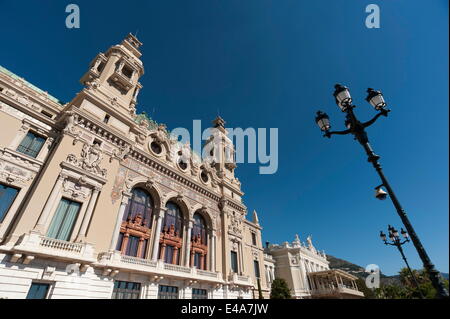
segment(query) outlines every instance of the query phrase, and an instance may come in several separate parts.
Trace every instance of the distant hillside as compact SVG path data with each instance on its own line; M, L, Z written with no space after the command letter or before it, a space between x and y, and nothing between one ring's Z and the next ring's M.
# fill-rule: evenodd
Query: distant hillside
M365 272L365 268L342 259L340 259L330 255L327 255L327 259L330 263L329 265L331 269L339 269L345 271L358 277L364 279L369 275ZM380 280L381 278L381 284L389 285L392 284L400 284L400 280L399 275L388 276L381 273ZM441 273L444 278L448 280L449 278L449 273Z
M339 269L363 279L365 279L369 274L365 272L365 268L342 259L340 259L330 255L327 255L327 259L330 263L329 265L331 269ZM382 284L390 285L391 284L400 284L399 275L391 276L387 276L381 273L380 278Z

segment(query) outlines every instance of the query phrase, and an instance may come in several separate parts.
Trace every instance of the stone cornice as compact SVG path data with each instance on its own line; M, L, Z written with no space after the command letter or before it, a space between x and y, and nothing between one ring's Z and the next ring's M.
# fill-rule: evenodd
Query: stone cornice
M241 190L229 181L224 179L219 183L220 186L225 187L231 190L240 196L243 196L244 194Z
M14 87L14 89L19 91L25 95L33 99L36 103L44 105L52 109L52 111L57 112L61 111L62 105L51 100L46 94L37 92L28 86L27 85L25 80L14 79L6 74L0 72L0 79L6 81L10 86ZM21 85L16 84L20 83ZM31 83L28 84L31 85Z
M179 173L173 168L162 162L158 159L147 153L139 149L132 149L129 155L135 160L162 173L167 176L189 187L197 192L210 198L219 203L221 196L216 193L203 187L200 183L187 178Z
M52 109L56 116L52 119L35 110L20 103L16 100L6 94L0 93L0 102L2 102L13 108L17 109L17 110L42 122L47 125L52 126L50 127L55 127L55 120L53 119L57 118L59 112L61 112L61 109L56 112L56 111ZM30 95L25 95L28 96Z
M230 197L228 196L223 196L221 199L221 203L223 207L223 209L226 209L227 207L228 206L233 209L237 210L241 212L245 212L246 210L246 206L241 203L236 201Z
M255 228L259 230L260 230L264 229L259 225L252 222L246 219L244 219L244 222L248 225L253 228Z

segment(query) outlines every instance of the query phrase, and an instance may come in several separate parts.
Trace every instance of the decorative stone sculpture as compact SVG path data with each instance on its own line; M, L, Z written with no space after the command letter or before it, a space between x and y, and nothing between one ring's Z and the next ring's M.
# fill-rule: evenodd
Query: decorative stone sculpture
M102 169L99 165L103 157L100 147L97 144L90 146L86 144L82 147L81 158L79 159L73 154L69 154L66 160L66 162L70 164L78 167L88 172L93 173L102 177L106 178L107 173L106 169Z

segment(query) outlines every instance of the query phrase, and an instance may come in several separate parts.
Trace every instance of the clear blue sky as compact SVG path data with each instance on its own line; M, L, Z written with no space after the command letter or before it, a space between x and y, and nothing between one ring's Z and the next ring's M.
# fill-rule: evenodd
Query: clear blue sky
M420 1L405 0L275 1L257 0L235 1L76 1L81 10L81 29L65 29L65 7L70 1L0 1L0 27L3 35L0 53L0 64L64 101L70 101L81 87L78 81L96 54L121 41L128 32L138 32L138 37L144 44L142 51L146 73L141 80L144 87L139 98L139 111L155 112L154 118L170 127L192 127L192 119L200 119L209 124L219 109L222 116L233 127L279 127L279 171L273 175L259 175L256 164L241 164L236 171L246 193L244 200L250 211L257 209L263 228L263 240L278 243L292 240L297 232L302 240L312 233L315 245L328 253L361 265L378 264L384 273L393 274L404 264L395 248L383 246L377 233L388 225L402 226L390 201L381 202L373 198L373 188L379 184L377 175L367 161L362 149L350 136L324 139L314 123L315 111L320 108L329 114L335 129L342 128L344 117L335 104L332 95L334 83L339 82L349 86L358 108L356 112L364 120L375 113L364 100L366 87L381 89L392 111L387 119L383 118L369 130L372 145L381 158L386 173L432 259L440 271L448 272L449 231L448 132L448 0ZM365 28L365 7L372 2L381 7L381 29ZM413 247L410 243L405 249L413 267L422 266Z

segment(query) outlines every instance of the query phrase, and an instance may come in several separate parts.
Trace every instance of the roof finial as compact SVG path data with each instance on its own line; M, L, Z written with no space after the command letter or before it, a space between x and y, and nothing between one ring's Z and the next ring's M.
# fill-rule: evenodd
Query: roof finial
M259 225L259 220L256 210L254 210L253 213L253 223Z
M213 123L215 128L220 127L224 128L225 127L225 123L227 123L219 116L218 116L211 122Z

